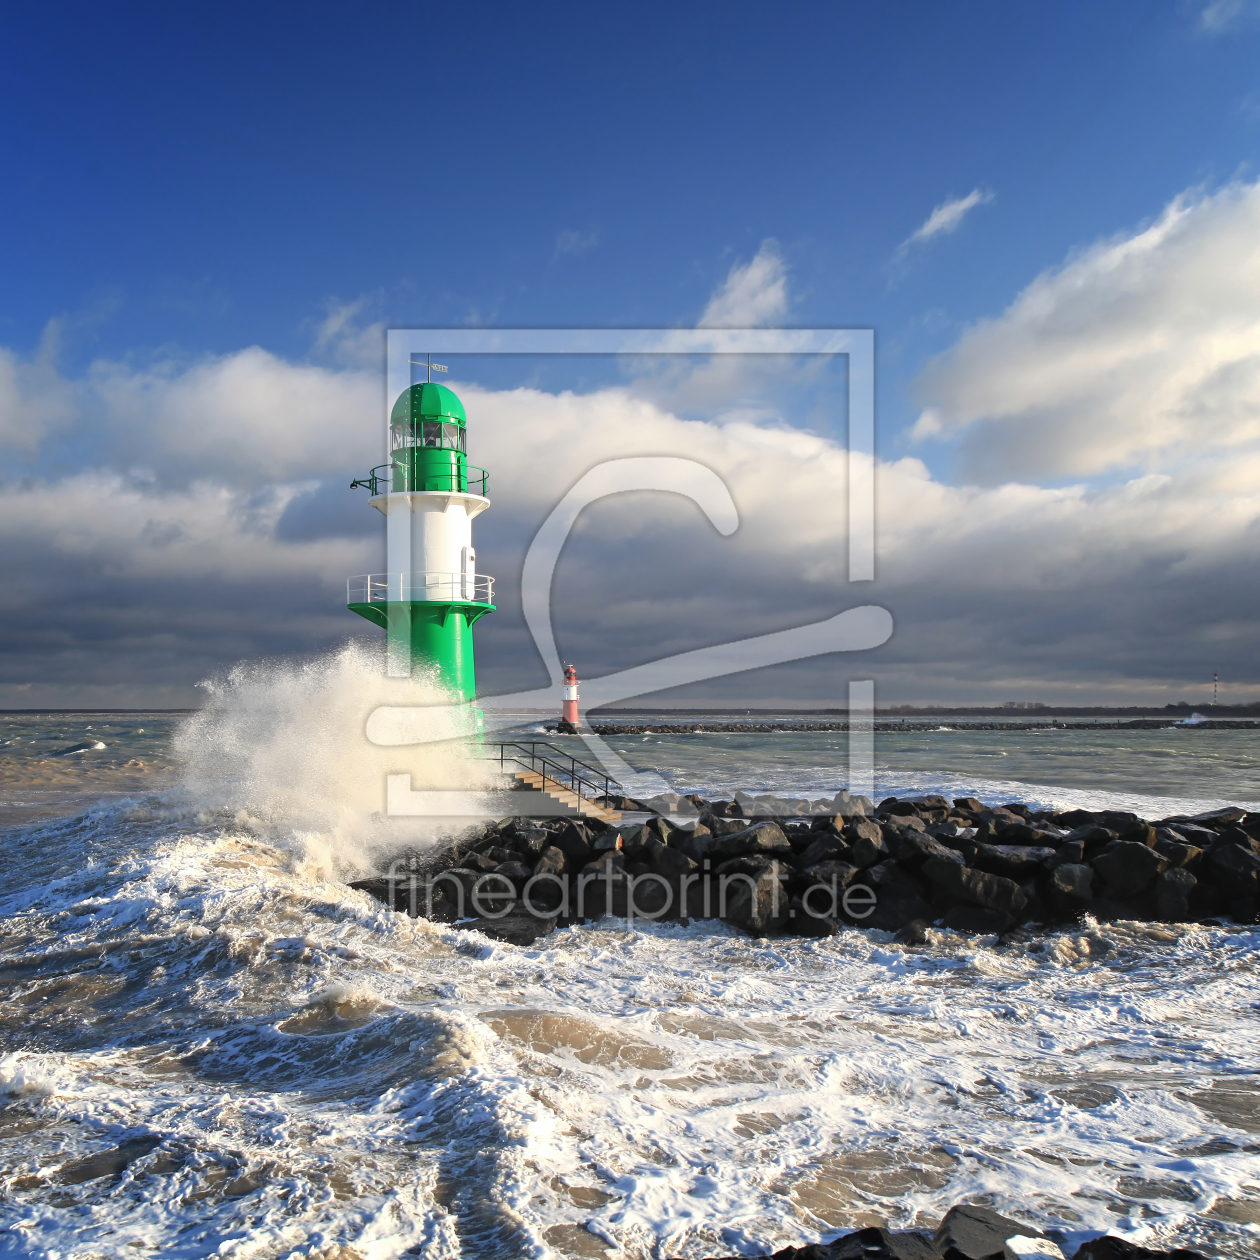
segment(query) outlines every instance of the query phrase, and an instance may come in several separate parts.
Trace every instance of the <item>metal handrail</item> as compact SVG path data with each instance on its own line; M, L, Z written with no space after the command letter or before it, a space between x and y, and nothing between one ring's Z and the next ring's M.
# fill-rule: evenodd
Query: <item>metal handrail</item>
M501 768L509 761L525 766L555 781L568 784L578 796L590 799L610 794L621 785L601 771L541 741L503 741L483 743L486 750L498 749L485 759L499 761ZM547 753L538 753L539 748L545 749Z
M409 573L359 575L349 578L347 584L347 604L394 601L425 602L465 602L493 605L494 578L481 574L413 572Z
M427 471L422 475L425 481L446 481L451 483L432 492L439 493L466 493L488 498L488 471L466 463L463 472L464 488L459 487L460 472ZM368 488L371 497L392 492L393 470L401 468L406 473L406 466L395 461L373 467L364 478L352 480L349 488ZM388 473L381 474L380 469L390 469Z

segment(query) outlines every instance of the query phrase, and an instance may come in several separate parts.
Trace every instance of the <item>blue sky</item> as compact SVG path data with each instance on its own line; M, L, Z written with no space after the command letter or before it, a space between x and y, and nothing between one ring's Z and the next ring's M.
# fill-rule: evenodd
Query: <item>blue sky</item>
M127 479L145 461L139 412L177 379L184 393L253 346L286 371L322 373L332 394L370 371L381 325L690 326L759 258L768 270L754 322L875 328L879 355L880 455L922 459L936 488L1019 483L1100 490L1170 468L1127 438L1088 460L1047 455L1046 432L1096 428L1089 405L1066 419L1048 397L992 402L975 384L1022 334L1007 310L1026 288L1110 241L1135 240L1182 198L1196 205L1255 183L1260 132L1260 7L1242 0L1153 4L1036 3L552 6L304 6L24 5L8 11L0 62L3 241L0 260L0 346L19 385L4 466L43 485L95 468ZM101 683L103 654L133 650L75 639L64 656L17 668L9 682L51 697ZM225 633L222 654L311 649L335 639L334 620L317 630ZM186 482L199 468L195 442L182 439L147 462ZM961 668L949 686L902 678L900 700L988 687ZM332 459L277 476L287 486L342 477ZM993 442L986 427L1007 406L1025 418L1021 436ZM1053 299L1064 310L1069 287L1102 283L1106 259L1072 274ZM1047 686L1023 662L992 685ZM1049 343L1043 336L1029 379L1057 375ZM1132 677L1128 696L1161 694L1151 666ZM1184 231L1207 233L1211 209L1192 213ZM192 670L211 667L216 653L198 649ZM1189 677L1185 663L1167 671L1169 688Z

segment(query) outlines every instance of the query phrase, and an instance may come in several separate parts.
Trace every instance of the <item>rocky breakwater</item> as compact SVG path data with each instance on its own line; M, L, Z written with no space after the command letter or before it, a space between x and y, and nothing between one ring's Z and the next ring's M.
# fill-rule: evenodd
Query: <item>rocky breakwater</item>
M905 942L923 941L930 924L968 933L1001 934L1021 926L1071 924L1087 914L1098 920L1196 921L1215 916L1252 924L1260 901L1260 818L1238 807L1150 821L1122 811L1035 811L1017 803L990 807L973 798L929 796L873 802L845 793L813 802L737 793L733 801L671 795L643 803L613 797L614 807L651 813L649 820L613 826L591 820L509 818L477 829L434 851L400 854L380 876L355 883L399 911L484 931L496 938L526 944L558 926L614 915L633 920L721 919L756 936L775 934L826 936L846 925L897 932Z
M1098 1235L1074 1249L1066 1246L1068 1232L1058 1229L1040 1230L977 1205L961 1204L950 1209L933 1235L917 1231L893 1231L880 1227L869 1227L844 1235L830 1243L784 1248L756 1260L1068 1260L1151 1260L1208 1260L1202 1253L1186 1248L1163 1250L1149 1248L1114 1235ZM710 1260L742 1260L737 1256Z

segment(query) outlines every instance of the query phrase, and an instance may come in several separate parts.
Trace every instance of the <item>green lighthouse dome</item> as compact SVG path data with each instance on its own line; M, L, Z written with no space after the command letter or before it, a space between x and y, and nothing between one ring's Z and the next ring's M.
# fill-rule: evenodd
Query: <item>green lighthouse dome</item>
M391 423L414 422L423 420L455 422L462 427L466 427L466 415L462 402L452 390L441 384L427 382L413 385L398 396L391 413Z

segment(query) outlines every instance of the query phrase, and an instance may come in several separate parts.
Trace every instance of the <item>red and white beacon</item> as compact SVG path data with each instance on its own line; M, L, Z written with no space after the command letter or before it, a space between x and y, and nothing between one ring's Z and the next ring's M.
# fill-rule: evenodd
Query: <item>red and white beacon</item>
M579 705L578 680L576 668L570 664L564 664L564 679L562 717L562 722L566 723L576 729L580 723L579 712Z

